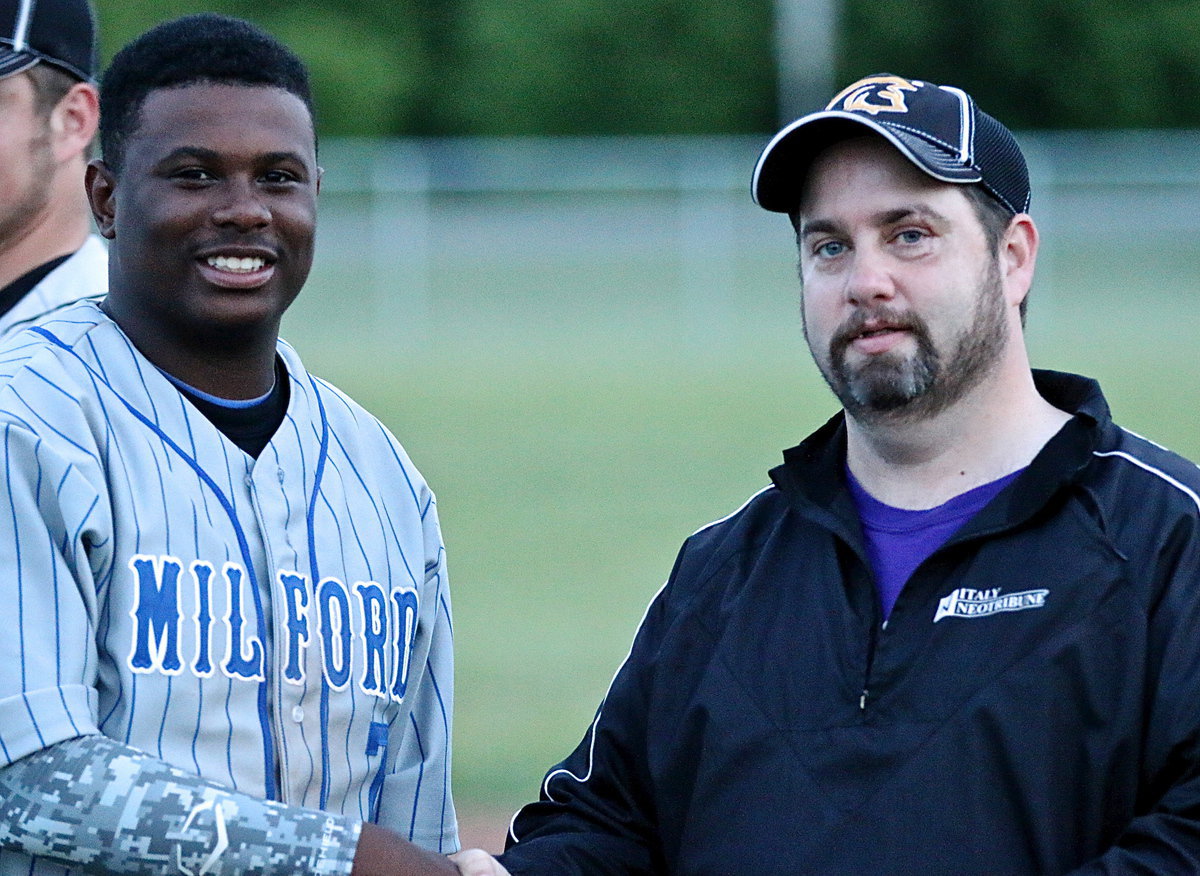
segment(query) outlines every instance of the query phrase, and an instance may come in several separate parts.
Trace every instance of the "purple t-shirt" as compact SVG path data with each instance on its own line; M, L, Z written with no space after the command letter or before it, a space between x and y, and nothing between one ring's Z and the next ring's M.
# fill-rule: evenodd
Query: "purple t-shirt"
M1023 469L963 493L934 508L918 510L903 509L885 504L872 497L846 468L846 476L862 525L868 558L874 574L884 618L889 617L897 597L914 570L930 555L949 539L958 529L1019 475Z

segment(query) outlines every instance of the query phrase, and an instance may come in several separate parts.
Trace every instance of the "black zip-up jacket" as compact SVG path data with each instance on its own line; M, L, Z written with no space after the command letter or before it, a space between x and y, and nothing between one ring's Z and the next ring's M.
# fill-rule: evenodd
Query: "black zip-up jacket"
M1200 469L1180 457L1113 424L1098 385L1084 377L1035 371L1040 392L1055 405L1075 414L1025 471L915 571L883 625L855 508L844 482L845 432L840 415L786 455L768 487L737 512L688 538L664 589L656 596L591 728L575 751L545 778L541 800L518 813L502 863L517 874L987 874L1197 874L1200 862Z

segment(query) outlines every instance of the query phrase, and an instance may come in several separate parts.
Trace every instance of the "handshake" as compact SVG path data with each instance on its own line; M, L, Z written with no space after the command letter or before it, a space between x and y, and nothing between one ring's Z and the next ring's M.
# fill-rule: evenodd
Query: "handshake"
M509 876L508 871L493 857L488 853L480 849L468 849L449 856L449 860L457 866L460 876Z

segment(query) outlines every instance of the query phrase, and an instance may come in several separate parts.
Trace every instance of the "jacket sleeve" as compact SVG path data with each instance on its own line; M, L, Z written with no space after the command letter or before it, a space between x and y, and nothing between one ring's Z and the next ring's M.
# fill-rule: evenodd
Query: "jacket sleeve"
M515 817L508 833L506 852L499 859L512 874L621 874L627 876L664 872L664 862L647 767L647 716L657 654L668 622L668 584L651 603L635 637L631 651L616 674L590 728L570 756L550 770L543 781L539 801L523 808Z
M1093 876L1144 873L1200 873L1200 526L1194 518L1167 533L1158 566L1167 570L1159 576L1158 600L1149 607L1147 622L1147 707L1141 756L1142 766L1137 815L1122 829L1111 846L1095 859L1071 872L1076 876Z

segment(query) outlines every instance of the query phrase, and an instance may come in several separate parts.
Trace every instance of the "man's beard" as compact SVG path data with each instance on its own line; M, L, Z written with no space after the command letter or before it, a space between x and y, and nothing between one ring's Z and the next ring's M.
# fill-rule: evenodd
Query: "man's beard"
M1007 343L1004 298L998 266L993 259L978 286L972 323L941 351L937 350L926 322L915 313L880 308L856 313L830 340L828 361L818 361L822 375L849 415L863 419L916 421L938 414L958 401L982 381L998 362ZM890 352L872 357L854 369L847 363L847 350L869 320L882 320L892 328L907 330L916 342L915 353Z
M32 233L39 223L46 220L45 214L52 197L52 185L55 167L49 122L30 140L27 159L33 166L28 175L28 186L17 192L4 192L0 197L0 250L9 249Z

